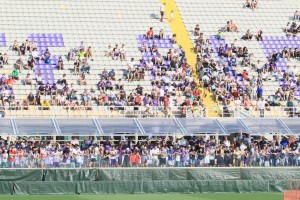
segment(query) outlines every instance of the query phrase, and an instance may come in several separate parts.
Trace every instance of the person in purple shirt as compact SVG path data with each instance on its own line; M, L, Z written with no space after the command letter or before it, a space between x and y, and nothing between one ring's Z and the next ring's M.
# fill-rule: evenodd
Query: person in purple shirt
M2 74L2 76L0 80L0 82L2 85L5 84L7 78L6 78L5 74Z
M147 95L147 93L145 93L145 95L142 101L143 101L143 105L145 106L149 106L149 99Z
M186 162L188 158L188 152L185 147L182 147L181 150L181 166L185 167Z
M49 83L47 83L45 87L46 94L50 95L51 89L51 87Z
M57 95L57 93L58 87L57 89L56 83L54 83L51 88L51 94L53 95Z
M106 150L110 151L111 145L108 140L106 140L103 146L104 146L105 150Z
M42 60L44 60L46 64L49 64L50 62L51 54L48 49L48 47L42 56Z
M106 86L105 88L106 84L104 80L104 78L100 78L102 79L98 82L98 88L102 94L103 93L106 91Z
M105 90L112 90L113 86L112 87L112 82L109 77L105 84Z

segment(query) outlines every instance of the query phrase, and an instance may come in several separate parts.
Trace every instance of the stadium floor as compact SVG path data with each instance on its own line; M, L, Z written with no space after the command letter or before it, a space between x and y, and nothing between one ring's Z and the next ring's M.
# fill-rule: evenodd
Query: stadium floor
M110 200L141 200L139 199L148 200L206 200L263 200L283 200L283 193L218 193L216 194L137 194L127 195L129 194L121 195L63 195L0 195L0 199L21 200L80 200L97 200L101 199Z

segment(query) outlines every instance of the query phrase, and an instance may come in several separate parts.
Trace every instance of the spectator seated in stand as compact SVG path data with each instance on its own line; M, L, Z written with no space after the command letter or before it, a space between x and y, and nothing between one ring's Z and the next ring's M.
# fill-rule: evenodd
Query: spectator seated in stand
M51 61L50 60L52 55L51 54L49 51L48 47L45 52L43 54L41 58L43 60L44 60L46 64L50 64Z
M146 39L154 39L154 34L153 27L149 27L151 28L147 31L146 35Z

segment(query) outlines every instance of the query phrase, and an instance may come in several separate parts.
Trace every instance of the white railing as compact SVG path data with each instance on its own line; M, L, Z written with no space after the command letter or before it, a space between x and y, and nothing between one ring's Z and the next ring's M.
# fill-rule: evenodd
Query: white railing
M205 108L201 107L194 108L190 106L182 107L184 106L171 106L169 107L161 106L106 106L55 106L44 107L38 106L29 106L27 107L0 107L0 117L4 112L6 117L129 117L133 118L156 117L182 118L203 117L228 117L245 118L266 117L264 118L273 117L296 117L300 116L300 107L295 107L267 106L264 110L260 110L255 107L251 107L248 111L242 106L219 106L220 110L216 108L208 107Z
M223 106L223 109L221 109L221 116L224 117L231 117L246 118L265 117L263 118L274 117L299 117L300 115L300 107L291 107L273 106L269 106L262 110L261 110L257 108L252 108L252 107L248 110L241 106L240 107L230 106Z
M6 117L130 117L134 118L155 117L183 118L188 117L207 117L207 110L199 106L199 107L194 108L190 106L172 106L168 107L162 106L148 106L150 107L142 106L51 106L47 107L37 106L29 106L27 107L2 107L2 111L1 109L0 112L4 112Z

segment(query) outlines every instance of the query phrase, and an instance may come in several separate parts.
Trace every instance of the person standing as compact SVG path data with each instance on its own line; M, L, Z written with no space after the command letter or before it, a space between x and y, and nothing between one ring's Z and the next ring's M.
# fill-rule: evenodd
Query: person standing
M173 22L174 20L174 12L175 11L171 10L170 15L170 22Z
M166 3L162 3L160 7L160 12L161 16L160 21L163 22L163 20L165 12L165 7Z
M158 167L159 163L158 154L159 156L160 152L158 148L156 147L158 146L154 146L154 147L150 152L150 154L152 158L152 164L154 167Z

